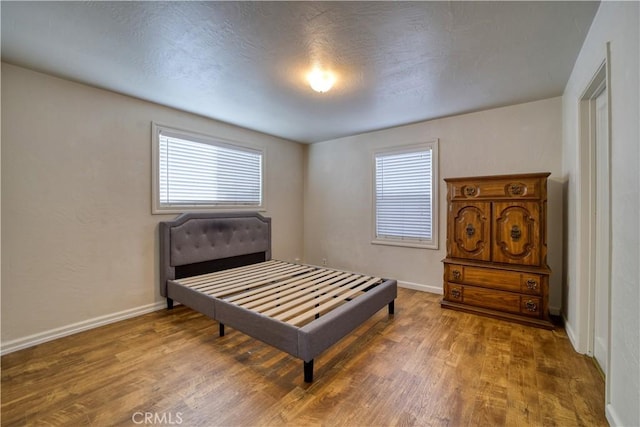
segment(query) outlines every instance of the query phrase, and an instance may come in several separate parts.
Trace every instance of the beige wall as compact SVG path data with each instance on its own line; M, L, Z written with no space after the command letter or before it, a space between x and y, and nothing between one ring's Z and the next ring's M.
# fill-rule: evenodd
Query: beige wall
M562 133L561 114L561 97L425 122L310 145L305 188L305 260L310 263L320 263L324 257L331 266L399 279L403 285L435 292L442 292L442 266L440 260L445 257L446 191L442 178L449 177L538 172L552 172L549 182L549 263L554 272L552 276L550 306L558 313L561 306L562 227L561 142ZM435 250L372 245L372 157L375 150L432 140L439 139L440 170L439 189L439 250Z
M291 260L303 257L302 226L303 175L305 146L143 101L49 76L2 63L2 336L3 350L50 337L158 307L161 302L157 282L157 223L176 215L151 215L151 120L266 148L266 213L273 221L273 256Z
M640 177L638 165L640 161L640 132L639 128L640 106L640 84L639 47L640 5L636 2L602 2L578 57L563 96L563 178L566 188L567 221L565 242L566 250L566 302L564 313L567 332L575 348L581 352L590 353L592 330L590 324L589 269L587 248L590 244L588 221L589 212L588 193L588 151L579 130L579 101L594 75L606 57L607 43L610 43L610 86L611 182L611 229L610 360L607 378L607 417L611 425L639 426L640 420L640 317L638 308L640 304Z

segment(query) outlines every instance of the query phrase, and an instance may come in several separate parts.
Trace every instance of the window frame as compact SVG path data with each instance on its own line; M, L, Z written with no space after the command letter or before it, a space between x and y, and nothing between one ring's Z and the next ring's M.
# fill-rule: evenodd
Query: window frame
M388 148L375 151L372 156L372 235L372 244L436 250L439 248L439 176L438 167L439 161L438 146L439 139L414 144ZM377 157L387 155L393 155L416 152L426 150L431 150L431 239L423 239L407 237L400 237L396 238L388 237L379 237L377 233L377 192L376 161Z
M214 212L237 211L266 211L266 182L265 178L266 148L238 142L201 133L152 122L152 214L177 214L187 212ZM163 131L187 140L228 148L234 148L240 151L252 151L259 152L261 156L261 192L259 205L227 204L176 204L168 205L160 203L160 140L159 135Z

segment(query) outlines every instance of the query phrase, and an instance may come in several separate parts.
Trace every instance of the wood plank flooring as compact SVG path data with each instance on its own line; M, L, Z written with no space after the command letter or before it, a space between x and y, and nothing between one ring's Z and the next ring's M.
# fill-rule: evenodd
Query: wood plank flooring
M590 358L574 352L563 329L549 331L439 308L439 296L400 288L394 316L389 317L385 308L315 360L314 383L304 384L301 361L228 327L225 337L217 337L217 323L181 305L171 311L159 311L2 356L1 422L3 426L35 425L102 426L122 425L245 426L318 425L347 426L607 426L604 414L604 382Z

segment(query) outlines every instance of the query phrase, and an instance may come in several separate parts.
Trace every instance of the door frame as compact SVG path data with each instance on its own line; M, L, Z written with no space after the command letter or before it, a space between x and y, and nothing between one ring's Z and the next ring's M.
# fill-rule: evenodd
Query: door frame
M604 371L605 379L605 404L610 404L610 383L609 379L611 348L611 261L611 228L609 211L609 221L604 242L608 256L608 260L596 259L596 226L597 222L595 214L596 206L596 137L595 114L595 99L606 87L607 99L608 125L607 142L609 154L609 170L608 185L611 190L611 96L610 73L610 46L607 42L605 57L579 99L580 162L580 187L581 200L579 212L580 218L579 232L583 237L579 238L583 263L580 267L580 274L585 280L581 281L586 291L581 299L586 309L586 330L587 355L594 357L595 339L596 267L608 269L609 281L608 291L607 345L606 366ZM609 201L609 210L612 208Z

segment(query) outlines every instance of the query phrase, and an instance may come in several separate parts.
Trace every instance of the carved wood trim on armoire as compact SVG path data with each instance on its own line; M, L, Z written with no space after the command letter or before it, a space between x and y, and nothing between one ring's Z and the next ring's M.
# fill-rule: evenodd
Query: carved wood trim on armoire
M542 173L477 177L447 178L447 238L446 242L447 256L444 260L444 296L441 302L442 307L480 314L538 327L553 329L548 312L549 277L551 272L547 264L547 178L551 173Z

